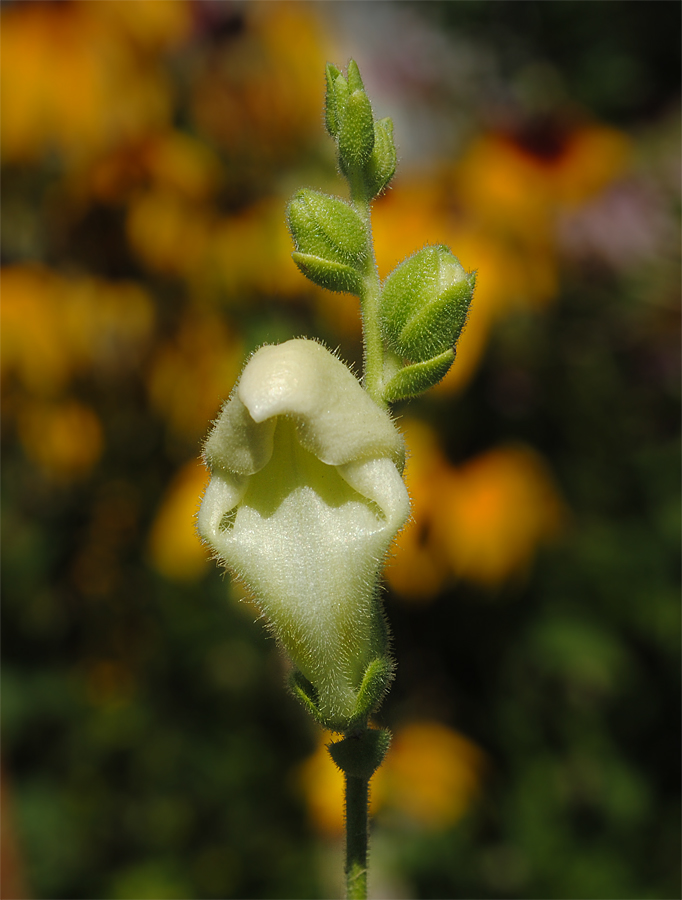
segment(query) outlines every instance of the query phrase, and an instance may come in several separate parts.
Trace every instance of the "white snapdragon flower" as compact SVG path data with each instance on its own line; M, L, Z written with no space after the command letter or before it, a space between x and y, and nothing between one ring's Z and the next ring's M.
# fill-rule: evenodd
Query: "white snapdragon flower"
M300 339L261 348L251 357L207 439L204 456L212 474L197 518L199 531L225 565L249 588L271 629L309 685L320 719L332 724L348 722L357 714L359 690L373 662L387 658L387 635L377 584L390 542L409 515L409 500L401 475L404 458L404 443L388 414L374 403L347 367L318 342Z

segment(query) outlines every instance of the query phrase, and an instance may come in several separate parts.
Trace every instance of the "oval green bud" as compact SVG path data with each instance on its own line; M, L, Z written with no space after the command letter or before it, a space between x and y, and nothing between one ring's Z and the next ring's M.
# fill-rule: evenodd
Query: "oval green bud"
M367 241L365 227L358 213L347 203L340 199L308 189L302 189L297 192L290 202L287 212L288 223L297 251L320 258L356 267L362 267L367 251Z
M455 346L466 321L475 283L475 273L467 273L447 246L426 246L399 265L387 278L383 290L380 311L382 330L385 339L393 350L411 362L423 362L434 359Z
M340 116L340 123L338 137L339 151L342 167L352 167L364 165L370 158L374 145L374 122L371 104L364 90L355 90L349 95L345 108Z
M373 150L366 167L365 176L369 197L375 197L383 191L394 175L397 163L397 155L393 135L393 124L391 118L385 118L375 122L375 140Z

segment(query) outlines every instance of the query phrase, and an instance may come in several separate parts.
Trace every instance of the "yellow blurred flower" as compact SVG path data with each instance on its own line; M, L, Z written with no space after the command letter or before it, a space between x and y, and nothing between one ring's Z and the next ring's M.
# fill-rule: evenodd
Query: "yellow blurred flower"
M128 35L138 47L154 50L171 46L188 35L191 27L191 5L183 0L136 0L135 4L127 0L106 0L99 4L98 15L109 27L114 28Z
M397 731L386 760L386 792L387 802L393 810L424 828L438 830L452 826L466 813L479 794L486 767L486 756L477 745L454 730L434 721L422 721L409 724Z
M2 112L1 150L5 160L31 160L52 149L74 160L85 159L122 142L133 140L166 123L170 117L170 94L165 75L154 64L153 53L173 35L177 37L184 30L187 19L186 5L181 1L138 0L134 5L110 1L98 3L17 4L3 9L0 36L0 101Z
M220 185L223 175L222 166L216 154L205 144L187 134L172 129L157 136L148 143L145 154L145 167L154 182L159 186L173 191L197 201L210 198Z
M26 401L19 411L18 426L20 439L27 457L41 469L46 476L56 481L70 481L86 476L100 457L103 449L103 433L99 419L92 409L72 399L58 403L48 403L40 401Z
M196 531L195 522L200 499L209 480L209 474L201 461L197 459L187 463L178 471L168 487L155 516L148 541L148 552L151 563L166 578L179 581L190 581L199 577L203 572L210 555L201 542Z
M74 368L74 354L63 337L58 304L55 300L55 277L45 269L17 267L5 268L0 274L2 301L0 305L0 363L5 384L10 373L16 376L20 383L31 392L43 395L59 393L70 377Z
M286 200L278 195L252 204L243 210L220 221L213 232L207 265L207 277L215 279L219 288L227 294L235 304L243 303L256 294L283 297L306 291L306 281L297 269L291 258L293 246L284 222Z
M164 417L173 433L197 440L204 434L207 422L215 416L222 401L227 398L237 378L243 364L243 352L240 336L227 325L225 317L213 311L196 308L187 311L181 320L174 336L157 346L147 374L147 386L152 407Z
M126 225L127 237L132 249L142 262L153 271L185 277L190 277L200 269L208 243L211 225L210 213L201 205L185 198L176 192L161 188L143 191L130 200Z
M527 446L501 446L481 454L456 469L441 485L440 500L433 512L434 539L438 542L455 575L490 588L496 588L509 579L527 572L540 543L557 534L564 520L565 512L552 478L542 458Z
M139 286L130 282L113 283L86 277L65 277L42 267L14 266L4 269L0 275L2 302L0 306L0 344L2 351L0 362L3 377L13 374L27 391L43 396L54 396L60 393L75 374L94 369L112 371L135 366L152 333L154 324L154 307L147 293Z
M370 785L370 815L386 810L422 829L440 830L452 826L466 813L479 794L486 768L486 756L478 746L454 730L433 721L421 721L407 724L397 729L385 761L372 778ZM341 835L344 826L343 814L344 776L332 762L326 748L331 738L330 733L323 733L315 753L299 769L298 778L313 826L324 835Z

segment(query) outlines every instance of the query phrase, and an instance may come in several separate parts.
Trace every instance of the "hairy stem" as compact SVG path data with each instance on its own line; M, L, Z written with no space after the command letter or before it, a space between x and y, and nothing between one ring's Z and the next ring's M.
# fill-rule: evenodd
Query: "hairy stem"
M383 397L383 381L384 347L380 329L379 310L381 295L381 285L374 252L371 225L371 205L362 179L359 173L349 173L352 203L365 224L367 243L365 267L360 296L363 326L364 360L364 384L365 388L374 401L382 407L387 407Z
M369 783L368 779L345 774L346 788L346 888L348 900L367 900L367 867Z

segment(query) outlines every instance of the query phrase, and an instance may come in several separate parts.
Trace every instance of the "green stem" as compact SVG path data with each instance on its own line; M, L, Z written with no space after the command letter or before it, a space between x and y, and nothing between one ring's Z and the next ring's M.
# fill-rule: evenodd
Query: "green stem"
M356 210L364 222L367 236L367 244L365 270L361 288L360 300L363 325L364 353L364 384L365 388L374 401L382 407L387 405L383 399L383 384L384 346L381 334L379 311L381 296L381 285L373 247L371 224L371 205L360 173L350 173L348 178L351 190L351 200Z
M343 739L327 745L329 752L336 765L344 772L346 796L346 868L347 899L352 900L367 900L368 814L369 782L373 774L381 764L389 747L391 736L387 729L368 728L366 718L361 725L349 731Z
M369 780L345 774L346 788L346 888L348 900L367 900L367 867Z

